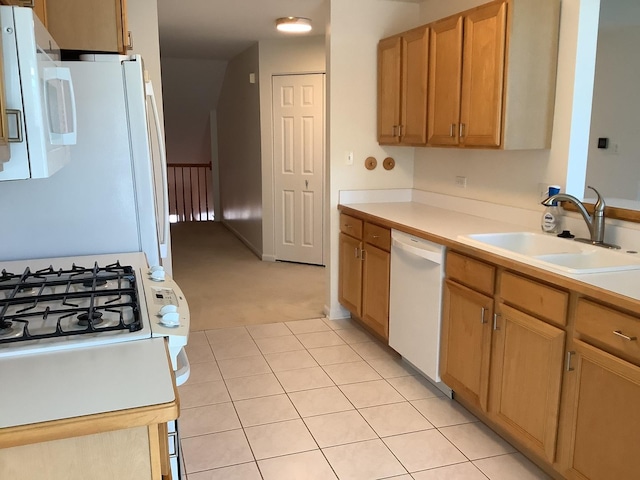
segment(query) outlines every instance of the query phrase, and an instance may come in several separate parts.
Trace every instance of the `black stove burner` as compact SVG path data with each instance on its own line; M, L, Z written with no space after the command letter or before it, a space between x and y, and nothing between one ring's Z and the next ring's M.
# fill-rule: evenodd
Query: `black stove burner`
M82 286L86 288L93 288L94 286L94 280L95 282L95 287L102 287L106 285L107 285L107 280L103 278L97 277L92 277L88 278L82 282Z
M118 262L100 268L97 262L91 269L75 265L65 269L55 269L51 267L33 272L27 267L23 273L14 274L3 270L0 274L0 345L13 342L80 335L119 331L123 333L143 330L143 321L141 317L135 272L132 266L123 266Z
M93 326L99 325L102 321L103 312L94 311L90 313L89 312L83 313L77 316L78 321L78 325L83 326L87 326L90 324Z

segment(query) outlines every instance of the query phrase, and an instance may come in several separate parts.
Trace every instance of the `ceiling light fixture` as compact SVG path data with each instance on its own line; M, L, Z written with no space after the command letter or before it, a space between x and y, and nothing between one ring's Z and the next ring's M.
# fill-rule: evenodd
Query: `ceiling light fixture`
M310 19L301 17L284 17L276 19L276 27L278 31L289 33L304 33L309 32L312 28Z

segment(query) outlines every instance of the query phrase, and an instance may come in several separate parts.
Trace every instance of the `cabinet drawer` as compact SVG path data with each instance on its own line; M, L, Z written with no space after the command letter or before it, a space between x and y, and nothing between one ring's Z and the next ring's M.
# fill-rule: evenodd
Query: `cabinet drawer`
M618 355L640 365L640 318L632 316L588 300L581 298L578 302L576 311L575 330L578 335L585 340L613 354Z
M378 247L387 251L390 251L391 239L391 234L390 229L382 227L366 222L365 221L364 228L364 236L363 240L367 243Z
M562 326L566 326L567 322L567 313L569 297L568 292L563 291L547 286L526 278L507 272L501 273L500 284L500 296L504 302L555 324Z
M363 229L363 222L362 220L343 213L340 213L340 231L356 238L362 239Z
M448 251L446 259L446 271L447 277L481 292L492 296L494 292L495 267L463 255Z

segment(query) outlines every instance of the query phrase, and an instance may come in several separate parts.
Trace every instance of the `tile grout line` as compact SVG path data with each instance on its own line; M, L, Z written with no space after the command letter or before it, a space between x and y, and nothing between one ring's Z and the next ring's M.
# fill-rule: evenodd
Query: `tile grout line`
M470 463L486 477L486 475L475 465L474 461L468 457L450 440L441 432L440 427L433 425L429 419L413 405L411 401L389 382L389 379L384 377L374 366L369 363L369 359L362 357L353 349L352 344L345 342L343 344L337 345L330 345L323 347L312 347L315 348L324 348L334 346L346 346L360 357L364 363L376 372L386 384L390 387L403 398L403 402L393 402L386 404L372 406L372 407L396 404L399 403L408 403L422 417L431 424L433 428L415 431L407 433L415 433L420 431L437 430L439 434L443 436L456 450L460 452L467 461L465 462L459 462L449 465L454 465L460 463ZM251 334L245 326L241 327L246 331L253 343L259 351L259 355L267 365L271 374L272 374L282 389L284 393L258 396L243 400L249 400L259 398L264 398L274 396L285 395L295 410L298 418L294 420L301 420L307 431L333 472L337 477L337 474L325 454L324 449L320 446L310 430L305 420L292 400L290 395L299 391L291 392L287 392L274 370L265 357L265 353L260 348L257 344L256 339ZM404 434L389 435L385 437L381 437L375 430L369 421L363 416L360 408L356 407L350 399L346 396L342 390L341 385L336 384L324 368L326 365L338 365L344 363L357 363L359 362L340 362L324 365L320 365L318 361L312 354L309 348L302 344L303 350L292 350L295 351L304 351L314 359L320 368L330 379L333 384L332 386L338 389L346 398L349 403L358 414L372 430L376 437L402 466L409 475L412 475L405 466L389 448L384 441L384 438L388 438ZM231 393L228 388L227 380L222 374L220 370L220 375L239 422L244 435L253 457L253 463L255 463L262 478L264 478L264 476L252 447L246 434L246 428L243 424L235 404L240 400L235 400L231 397ZM215 354L214 348L209 341L209 337L205 335L208 346L219 369L219 361ZM273 458L279 458L306 452L315 451L316 449L274 456L262 460L267 460ZM329 448L365 442L361 440L342 444L328 446L324 448ZM497 455L492 455L487 457L483 457L477 460L510 455L515 452L510 452ZM395 377L388 377L390 378L417 377L417 375L407 372L407 374ZM291 333L299 342L300 340L296 334L291 331L285 322L281 322ZM247 463L248 462L239 462L241 463L218 467L214 470ZM255 426L266 425L285 422L283 421L275 421L261 424ZM310 391L317 390L328 387L318 387L300 391ZM310 415L305 418L312 418L330 414L319 414L317 415ZM476 423L474 422L463 422L459 424L447 425L447 427L469 423ZM366 382L353 382L342 385L350 385ZM286 335L280 335L273 337L264 337L267 338L274 338L283 337ZM377 339L369 342L375 344L380 342ZM427 399L440 397L435 393L433 397L427 397ZM249 375L244 377L233 377L236 378L245 378L256 375ZM378 358L373 358L373 360L386 359L383 357ZM331 412L331 414L338 413L343 413L344 411L338 412ZM288 353L288 351L283 352L271 352L274 353ZM432 469L427 469L414 472L415 473ZM303 332L306 333L321 333L319 332ZM335 330L331 329L330 331L335 333ZM226 431L238 430L236 429L231 429ZM441 467L434 467L433 469L441 468ZM359 343L368 343L366 342L356 342ZM235 357L239 359L244 357ZM296 371L301 369L292 369ZM375 382L380 380L371 380ZM338 335L343 341L345 340ZM217 402L220 404L225 402ZM448 466L444 464L442 467ZM259 356L257 355L249 355L252 356ZM322 332L326 332L324 329ZM190 408L196 408L196 406Z

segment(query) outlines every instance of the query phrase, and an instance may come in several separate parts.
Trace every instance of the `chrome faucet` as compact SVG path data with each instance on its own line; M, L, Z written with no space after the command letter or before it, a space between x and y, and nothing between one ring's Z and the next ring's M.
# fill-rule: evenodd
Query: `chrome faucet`
M597 196L597 200L594 206L594 211L593 216L590 215L582 202L572 195L560 193L550 196L541 203L546 206L552 206L557 201L567 201L574 204L584 219L588 227L590 235L590 239L580 238L574 240L607 248L619 249L620 247L616 245L610 244L604 242L605 217L605 203L603 198L595 188L588 186L588 188L594 191Z

